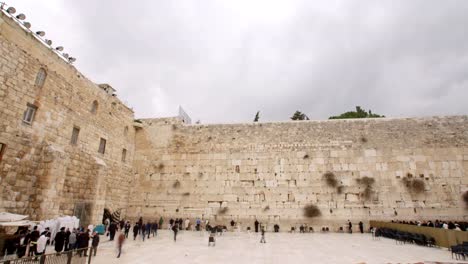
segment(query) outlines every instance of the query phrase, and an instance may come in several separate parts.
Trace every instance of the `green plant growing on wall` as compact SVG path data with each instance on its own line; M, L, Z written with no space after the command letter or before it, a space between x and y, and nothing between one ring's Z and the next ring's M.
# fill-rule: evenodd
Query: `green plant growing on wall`
M270 210L270 208L271 207L267 206L262 210L265 212Z
M175 190L176 189L180 188L181 184L180 181L176 180L173 184L172 186Z
M191 195L190 194L189 192L185 192L181 195L186 197Z
M165 165L163 163L159 163L157 167L158 170L160 171L164 169Z
M363 193L362 191L361 196L368 200L371 198L374 191L373 190L373 184L375 183L375 179L374 178L365 176L365 177L360 178L356 179L357 183L364 186L365 187Z
M221 215L225 215L229 210L229 208L227 207L222 207L224 208L220 208L218 211L218 214Z
M319 208L316 205L310 204L303 208L304 216L308 218L312 218L321 216L321 212Z
M337 187L337 192L338 194L342 194L344 190L344 187L346 186L341 185Z
M468 191L465 191L462 196L463 201L465 205L465 209L468 209Z
M425 191L425 183L423 180L419 179L412 178L412 175L408 173L407 177L402 178L402 180L405 186L410 193L417 194L421 193Z
M330 172L326 172L323 176L324 180L325 178L326 183L329 187L336 188L338 186L338 182L336 178L334 173Z

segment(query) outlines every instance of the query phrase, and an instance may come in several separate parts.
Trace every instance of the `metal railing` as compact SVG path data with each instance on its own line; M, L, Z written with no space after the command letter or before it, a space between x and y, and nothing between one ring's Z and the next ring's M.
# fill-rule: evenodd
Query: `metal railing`
M92 257L91 252L91 248L84 248L80 249L73 250L57 253L53 253L35 256L29 257L25 257L13 259L1 259L0 264L90 264Z

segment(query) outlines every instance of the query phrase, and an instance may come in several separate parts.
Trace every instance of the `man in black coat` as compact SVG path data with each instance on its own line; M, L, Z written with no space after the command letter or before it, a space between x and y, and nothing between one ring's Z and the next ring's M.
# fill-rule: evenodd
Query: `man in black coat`
M88 231L80 232L79 236L78 234L77 242L78 246L77 246L79 253L79 254L81 257L84 252L84 256L87 256L87 252L89 244L89 229Z
M29 251L29 255L31 256L36 253L37 244L37 240L39 239L40 234L38 230L37 231L38 227L36 226L34 226L33 230L30 235L30 239L31 245Z
M63 248L65 243L66 235L65 231L65 227L62 227L58 233L56 234L55 239L55 251L58 253L63 251Z
M254 224L255 226L255 232L257 233L259 230L259 224L258 220L255 220Z
M112 222L109 227L110 241L113 241L115 236L115 234L117 230L117 226L115 222Z
M134 228L133 226L133 230L134 240L136 240L136 238L139 232L140 227L139 227L138 223L135 223Z
M131 226L129 222L127 221L125 224L124 228L125 232L125 238L128 238L128 234Z

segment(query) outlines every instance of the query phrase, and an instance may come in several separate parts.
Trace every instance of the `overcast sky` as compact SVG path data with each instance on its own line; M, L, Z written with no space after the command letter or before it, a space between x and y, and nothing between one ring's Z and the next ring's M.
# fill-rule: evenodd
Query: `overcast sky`
M55 45L63 45L68 53L77 58L76 68L96 83L108 83L116 89L120 99L135 110L136 117L156 117L173 116L177 114L178 105L182 105L195 122L199 119L204 123L251 122L257 110L261 111L260 121L286 121L296 109L303 111L312 119L322 119L353 109L357 105L391 117L468 114L468 1L428 0L351 1L235 0L230 1L178 0L155 1L91 0L70 1L6 0L20 12L24 11L34 30L46 30L46 37L52 39Z

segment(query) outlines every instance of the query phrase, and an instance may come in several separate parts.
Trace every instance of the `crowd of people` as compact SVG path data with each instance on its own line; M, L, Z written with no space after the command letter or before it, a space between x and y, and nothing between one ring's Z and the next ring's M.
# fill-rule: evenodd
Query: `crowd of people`
M430 227L447 229L461 231L468 231L468 222L454 221L444 221L440 220L430 221L432 220L424 221L407 221L393 220L390 222L395 223L406 224L413 225Z
M39 232L38 227L35 226L31 229L24 227L19 227L17 231L14 234L8 235L2 240L4 245L0 245L1 256L7 259L16 258L21 258L25 256L39 256L45 254L47 247L53 245L55 252L59 253L65 251L76 250L80 256L88 256L88 248L91 241L91 254L96 255L98 244L99 246L99 235L89 229L85 230L83 227L71 230L64 227L60 228L60 231L55 234L55 237L51 237L51 233L49 228L45 228L45 231Z

